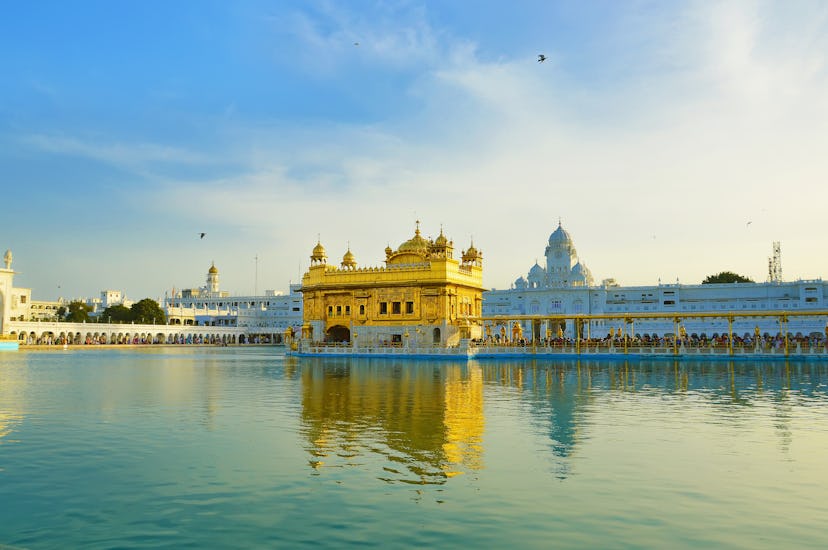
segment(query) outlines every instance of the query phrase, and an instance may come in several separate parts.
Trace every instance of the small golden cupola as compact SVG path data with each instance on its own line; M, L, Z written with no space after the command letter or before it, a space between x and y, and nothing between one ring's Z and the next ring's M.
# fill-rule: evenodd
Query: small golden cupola
M444 235L442 226L440 227L440 233L433 243L430 248L433 256L445 258L451 258L453 254L453 242L448 240Z
M214 263L215 262L211 262L211 266L208 271L207 278L206 277L207 288L210 292L215 293L219 292L219 272Z
M313 249L312 254L310 257L312 264L325 264L327 259L326 251L319 238L317 244Z
M341 264L342 269L354 269L358 266L354 255L351 251L349 245L347 251L343 257Z
M463 263L472 263L479 264L482 260L482 252L478 251L474 246L472 238L471 242L470 247L462 253L462 259Z

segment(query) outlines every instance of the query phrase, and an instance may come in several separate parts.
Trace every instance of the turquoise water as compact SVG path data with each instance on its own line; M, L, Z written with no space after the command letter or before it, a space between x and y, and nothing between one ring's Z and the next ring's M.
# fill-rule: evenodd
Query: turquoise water
M54 352L15 352L0 354L0 545L23 548L260 547L343 546L689 548L825 548L828 541L828 365L815 363L533 362L451 362L388 360L286 359L277 348L153 349Z

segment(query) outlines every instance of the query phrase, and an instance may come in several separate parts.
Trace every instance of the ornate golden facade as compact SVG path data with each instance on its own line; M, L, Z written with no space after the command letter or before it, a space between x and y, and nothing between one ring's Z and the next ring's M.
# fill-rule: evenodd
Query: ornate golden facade
M421 236L418 221L414 236L395 249L385 248L385 267L358 267L354 255L349 249L345 254L339 267L328 264L325 249L319 241L311 254L311 266L302 279L304 314L303 339L310 342L347 342L356 347L391 345L411 347L457 345L461 339L480 338L482 334L478 318L482 312L482 253L472 245L456 260L453 243L441 232L434 241Z

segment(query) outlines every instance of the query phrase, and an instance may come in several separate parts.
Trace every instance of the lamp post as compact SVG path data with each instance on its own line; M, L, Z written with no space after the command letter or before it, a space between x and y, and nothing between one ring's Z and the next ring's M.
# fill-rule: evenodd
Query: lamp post
M733 355L733 315L728 316L728 354Z

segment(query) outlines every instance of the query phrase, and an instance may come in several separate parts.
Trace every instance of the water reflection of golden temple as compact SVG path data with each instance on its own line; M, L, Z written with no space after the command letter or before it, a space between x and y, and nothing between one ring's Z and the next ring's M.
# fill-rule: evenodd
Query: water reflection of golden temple
M484 430L483 377L479 367L424 364L418 366L391 364L386 362L357 365L320 360L302 364L302 419L314 468L330 466L333 462L380 455L395 465L392 469L386 468L387 475L395 481L414 483L440 483L457 474L482 468L482 439Z

